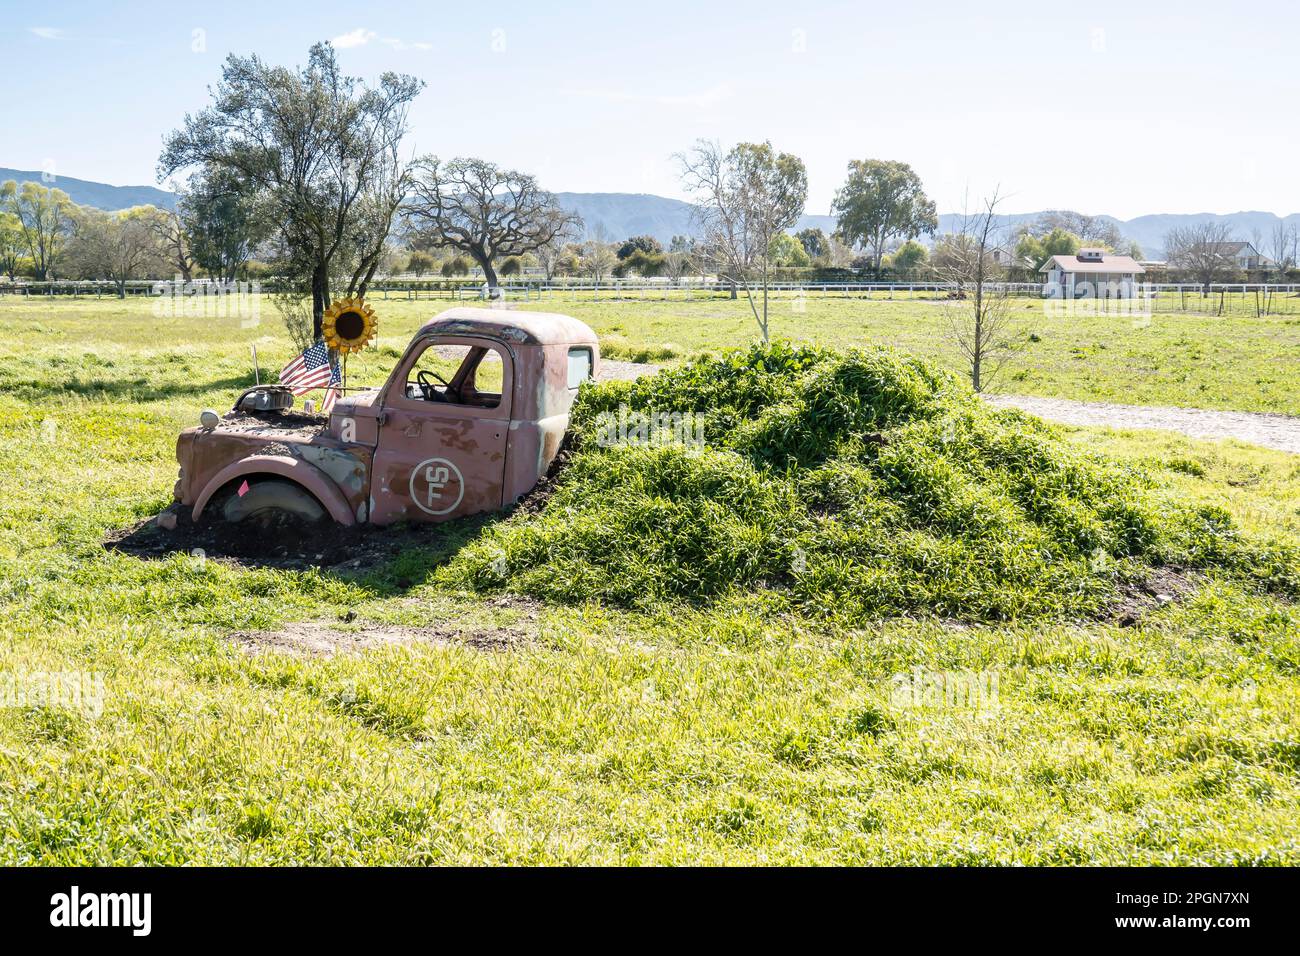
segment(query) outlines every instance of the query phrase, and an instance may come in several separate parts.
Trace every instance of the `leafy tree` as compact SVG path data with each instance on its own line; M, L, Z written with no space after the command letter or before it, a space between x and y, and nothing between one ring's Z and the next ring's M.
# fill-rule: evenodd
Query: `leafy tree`
M15 214L7 212L0 212L0 272L8 276L11 282L15 280L20 261L24 254L26 248L20 221Z
M31 259L34 276L39 282L49 278L62 247L72 232L74 205L67 194L60 190L47 188L34 182L25 182L20 186L11 179L0 186L0 210L11 214L18 220L23 242Z
M311 296L311 338L319 338L323 313L336 289L363 297L383 255L395 213L406 197L411 177L398 152L407 128L407 108L425 84L412 77L385 72L374 88L340 72L334 50L327 42L312 46L305 69L273 68L256 57L227 57L212 104L168 137L159 163L160 179L190 167L229 174L246 184L277 230L281 271ZM292 330L300 327L288 299L281 306Z
M810 260L827 259L831 253L831 246L830 239L821 228L807 228L796 233L795 238L801 243Z
M1028 232L1022 233L1016 247L1015 254L1018 260L1032 260L1034 271L1039 270L1053 255L1074 255L1080 250L1081 244L1079 237L1059 227L1039 238Z
M412 251L407 260L405 271L414 275L419 276L431 271L436 263L433 258L429 253L419 250Z
M868 159L850 162L847 180L835 196L832 212L838 218L837 234L849 245L861 243L873 252L873 268L878 272L885 247L892 238L914 239L923 234L933 234L938 225L935 203L925 195L920 179L907 163Z
M441 273L444 277L461 276L468 274L470 266L467 260L459 256L455 256L445 262L441 269Z
M499 285L493 262L499 259L531 253L581 225L581 219L561 209L552 194L541 189L533 176L512 170L504 170L486 160L462 157L444 163L435 157L425 157L416 163L417 171L409 213L414 227L436 246L455 248L469 255L483 271L490 289Z
M663 250L662 245L651 235L640 235L628 239L617 249L617 257L621 260L629 258L634 252L639 251L649 254L661 254Z
M226 282L234 282L258 245L266 239L271 230L264 212L249 186L229 169L215 167L202 170L192 178L179 203L178 210L195 262L210 275Z
M929 260L929 253L925 246L913 240L907 240L893 253L892 264L895 271L902 276L906 277L910 276L923 266Z
M517 256L510 256L501 264L500 275L505 276L516 276L520 274L522 270L521 258Z
M696 214L705 231L705 244L710 254L729 273L734 298L738 281L743 287L765 343L769 338L768 279L771 262L770 249L773 238L793 226L803 212L807 197L807 174L803 161L794 155L775 151L770 143L741 143L725 153L719 144L700 141L689 155L678 156L685 185L697 198ZM758 272L762 293L761 313L749 281L753 272Z
M582 270L582 245L577 243L569 243L564 245L555 266L555 273L564 276L572 276L580 274Z
M657 252L637 248L621 261L626 269L642 276L650 277L659 275L665 267L665 253Z
M811 260L809 255L800 241L788 233L783 232L773 237L769 247L769 257L774 265L780 267L805 267L810 265Z

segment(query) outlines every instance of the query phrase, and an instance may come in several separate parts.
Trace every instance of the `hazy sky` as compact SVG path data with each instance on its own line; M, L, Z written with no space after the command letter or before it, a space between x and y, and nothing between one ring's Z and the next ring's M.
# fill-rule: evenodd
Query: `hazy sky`
M737 3L391 3L243 3L35 4L0 0L0 60L6 67L0 98L0 166L41 170L120 185L150 183L163 135L205 104L227 53L256 53L273 63L300 64L313 41L334 38L345 69L370 80L386 69L415 74L429 83L413 110L411 144L422 153L481 156L537 174L550 190L642 192L681 197L672 155L702 136L730 142L764 139L805 159L810 177L809 212L825 214L850 158L890 158L912 163L943 212L1000 184L1011 212L1057 207L1126 217L1159 212L1300 211L1295 113L1300 77L1294 46L1300 6L1282 2L1041 2Z

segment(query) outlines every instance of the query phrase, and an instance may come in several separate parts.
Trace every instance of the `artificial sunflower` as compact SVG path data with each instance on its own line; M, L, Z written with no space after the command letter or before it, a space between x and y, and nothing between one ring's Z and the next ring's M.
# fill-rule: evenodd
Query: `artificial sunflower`
M330 349L344 353L360 351L376 335L377 319L373 309L360 298L346 298L334 302L324 314L322 325L323 338Z

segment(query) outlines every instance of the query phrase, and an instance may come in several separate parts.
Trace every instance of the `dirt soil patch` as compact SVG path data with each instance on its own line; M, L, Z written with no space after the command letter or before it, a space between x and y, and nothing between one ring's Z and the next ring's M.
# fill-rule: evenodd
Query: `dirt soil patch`
M442 525L355 526L348 528L326 520L309 526L291 525L267 528L205 519L195 523L186 507L172 506L157 518L146 519L130 527L109 533L103 547L145 559L160 558L173 553L198 554L205 558L224 559L246 566L303 570L312 567L360 573L376 569L407 550L436 550L447 546L452 525L462 535L494 517L484 515ZM168 515L175 516L175 527L166 529L158 521Z
M423 644L459 645L481 650L504 650L532 641L532 635L523 629L495 627L472 628L418 627L373 624L354 629L345 629L322 622L295 622L276 630L235 631L227 636L250 654L277 652L305 656L333 656L337 654L357 653L381 647Z
M1146 614L1167 604L1181 599L1199 586L1204 576L1200 573L1178 568L1164 567L1154 569L1143 580L1121 583L1118 597L1107 610L1103 618L1124 627L1133 627Z

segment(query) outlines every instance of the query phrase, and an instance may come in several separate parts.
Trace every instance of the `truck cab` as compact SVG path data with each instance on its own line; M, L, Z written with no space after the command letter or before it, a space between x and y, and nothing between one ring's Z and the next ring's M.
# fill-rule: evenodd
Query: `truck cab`
M206 515L234 522L291 519L314 521L329 518L342 525L443 521L507 507L533 488L556 456L568 427L570 407L581 383L596 376L599 360L598 338L586 324L565 315L456 307L437 316L420 328L383 386L346 395L335 403L327 420L281 408L257 409L285 404L284 390L275 385L246 391L228 414L182 433L176 446L180 472L174 495L196 522Z

